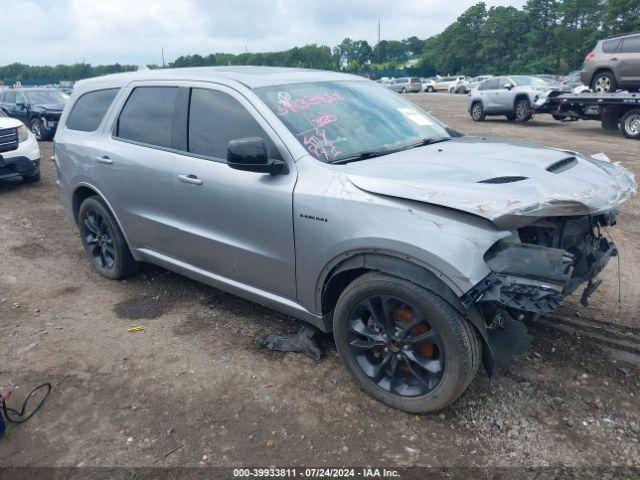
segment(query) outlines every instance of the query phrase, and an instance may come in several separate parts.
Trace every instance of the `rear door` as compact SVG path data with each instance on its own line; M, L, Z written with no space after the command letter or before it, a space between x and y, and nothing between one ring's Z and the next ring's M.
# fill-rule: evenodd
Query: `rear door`
M296 180L295 166L286 149L275 133L246 98L228 87L204 84L197 88L192 87L185 121L186 151L176 156L174 171L175 204L181 224L179 245L181 259L189 264L218 275L292 299L296 299L295 282L295 257L293 227L293 192ZM262 137L268 142L271 158L286 159L289 171L285 174L270 175L231 169L226 163L227 145L231 140L248 137Z
M173 257L179 256L178 246L180 221L176 207L174 173L174 163L178 146L173 135L174 115L179 96L187 91L172 83L156 82L152 85L141 83L129 87L121 96L106 144L98 144L92 152L90 160L94 169L90 177L98 179L103 193L109 200L125 231L132 248L152 250Z
M640 86L640 35L624 38L616 53L617 61L614 63L617 70L616 78L625 85L633 84L635 86Z
M497 97L496 99L498 88L499 78L495 77L486 81L484 90L482 90L482 95L481 93L484 109L487 112L494 112L497 108Z

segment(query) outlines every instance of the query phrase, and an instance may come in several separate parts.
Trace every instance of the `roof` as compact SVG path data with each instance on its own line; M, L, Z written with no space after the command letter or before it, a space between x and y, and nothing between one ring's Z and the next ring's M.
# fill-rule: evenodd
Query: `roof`
M76 87L80 85L83 89L99 87L99 88L122 87L134 81L155 80L200 81L212 81L229 84L239 83L249 88L318 81L324 81L367 80L362 77L354 75L328 71L308 69L276 67L246 66L230 66L226 67L205 67L145 70L107 75L77 82Z
M640 31L636 32L631 32L627 33L619 34L601 39L602 40L618 39L621 38L630 36L639 35L640 33Z

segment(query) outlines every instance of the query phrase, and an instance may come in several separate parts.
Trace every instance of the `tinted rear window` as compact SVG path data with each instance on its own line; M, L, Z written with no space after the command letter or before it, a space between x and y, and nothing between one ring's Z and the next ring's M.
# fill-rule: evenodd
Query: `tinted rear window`
M615 39L611 40L607 40L603 41L603 45L602 48L604 53L614 53L617 49L621 41L620 39Z
M189 118L188 150L192 153L225 160L228 143L232 140L250 137L261 137L267 141L271 158L281 159L279 152L268 136L253 117L236 99L225 93L213 90L192 89Z
M499 79L497 78L486 80L484 89L487 90L497 89L498 87Z
M101 90L87 93L81 96L76 102L70 114L66 125L69 129L88 132L92 132L97 129L110 105L115 97L119 89L113 89Z
M624 39L621 46L619 50L622 53L640 53L640 35L635 37L631 37Z
M121 138L147 144L165 147L171 147L173 116L178 91L178 87L139 87L134 89L127 101L121 113L118 121L117 136Z

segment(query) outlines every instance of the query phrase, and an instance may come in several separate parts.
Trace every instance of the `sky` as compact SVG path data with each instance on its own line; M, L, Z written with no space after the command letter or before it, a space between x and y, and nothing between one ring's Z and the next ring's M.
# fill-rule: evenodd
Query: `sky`
M400 0L133 0L0 0L2 27L0 31L0 65L16 62L38 65L49 65L85 62L93 64L162 64L162 48L167 63L182 55L221 52L233 53L282 50L311 43L335 46L345 37L367 40L373 46L377 39L377 21L381 21L381 39L398 40L415 35L424 38L440 32L456 19L462 12L480 0ZM526 1L484 0L487 5L510 5L521 7Z

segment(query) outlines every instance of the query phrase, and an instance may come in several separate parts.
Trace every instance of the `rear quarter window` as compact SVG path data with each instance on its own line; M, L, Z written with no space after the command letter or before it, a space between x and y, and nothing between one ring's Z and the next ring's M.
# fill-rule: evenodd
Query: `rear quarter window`
M619 51L622 53L640 53L640 36L633 37L629 37L624 39L620 47Z
M133 90L119 116L116 135L119 138L150 145L172 148L172 140L173 118L178 91L178 87L154 87L138 87Z
M613 39L611 40L607 40L603 41L602 49L604 53L612 53L616 52L621 41L620 39Z
M76 102L73 107L66 124L67 129L88 132L96 131L105 114L120 89L117 88L90 92L82 95Z

